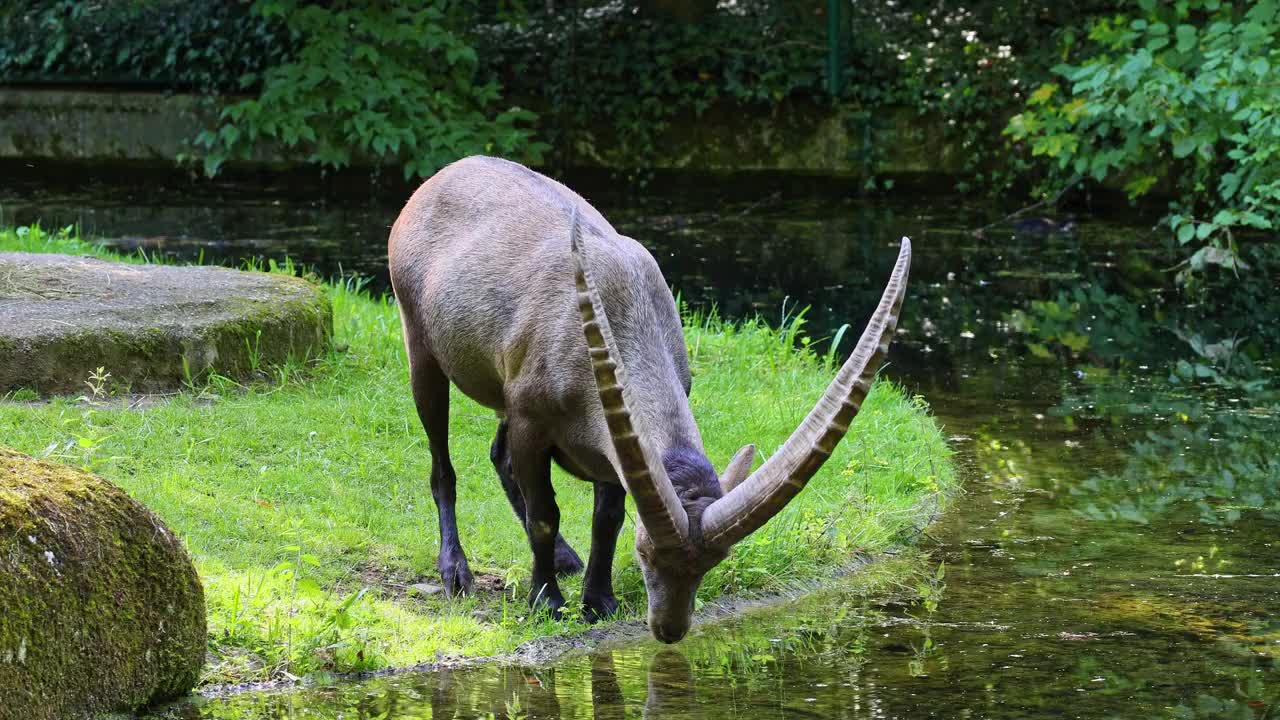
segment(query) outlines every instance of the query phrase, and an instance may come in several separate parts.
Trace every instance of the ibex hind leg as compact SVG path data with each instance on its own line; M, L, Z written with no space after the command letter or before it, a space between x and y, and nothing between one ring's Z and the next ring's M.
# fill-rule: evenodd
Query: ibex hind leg
M527 530L525 500L511 472L511 462L508 438L508 423L503 419L499 424L491 449L491 460L500 479L507 497L521 525ZM557 534L555 541L555 571L558 576L567 576L583 571L584 565L579 556L564 538L562 534Z
M410 351L410 369L413 395L419 416L428 437L432 461L430 480L432 494L439 514L440 549L437 565L447 595L469 594L473 591L474 580L459 538L455 511L456 499L456 475L449 456L448 445L449 382L433 356L423 348L417 347Z

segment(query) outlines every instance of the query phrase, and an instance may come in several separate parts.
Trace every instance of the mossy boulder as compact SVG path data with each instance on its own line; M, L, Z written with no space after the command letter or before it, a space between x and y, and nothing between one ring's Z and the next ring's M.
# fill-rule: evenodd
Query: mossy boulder
M86 391L85 382L98 366L110 373L112 388L133 392L167 391L210 371L237 378L292 358L302 362L326 352L332 333L332 312L327 297L318 286L290 276L210 267L143 265L53 254L0 253L0 393L25 387L45 394Z
M99 712L128 711L187 693L198 680L207 645L203 588L185 548L159 518L108 481L77 469L40 461L0 447L0 720L90 717Z

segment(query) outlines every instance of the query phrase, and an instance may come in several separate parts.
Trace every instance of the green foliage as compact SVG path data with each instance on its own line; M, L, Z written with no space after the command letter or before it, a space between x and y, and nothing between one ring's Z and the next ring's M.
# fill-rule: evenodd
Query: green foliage
M627 4L566 5L551 11L530 11L522 22L491 25L479 35L485 62L498 73L514 96L544 98L549 109L541 129L565 160L572 161L573 147L578 139L600 140L593 133L609 133L608 141L634 158L633 168L646 167L664 130L679 116L699 117L719 99L762 108L797 95L817 95L821 88L821 65L825 50L822 26L811 13L792 3L743 2L732 12L716 11L692 23L661 13L634 13Z
M103 246L85 240L80 237L75 226L68 226L52 232L44 230L40 225L0 228L0 244L6 251L38 253L60 252L66 254L80 254L89 255L98 254L104 251Z
M279 18L296 38L297 49L287 61L239 77L242 88L260 87L257 97L233 102L222 110L218 127L200 134L195 143L202 148L205 173L215 175L227 159L249 157L265 143L301 151L309 162L334 170L349 165L356 157L401 163L406 177L429 175L443 165L465 155L482 153L538 160L543 146L534 142L528 125L537 116L516 106L499 110L500 85L479 76L477 52L454 27L447 0L435 0L412 7L362 0L317 5L296 0L258 0L253 10L268 22Z
M1189 255L1178 279L1187 282L1211 265L1234 271L1246 268L1236 241L1244 234L1280 228L1280 44L1280 8L1274 0L1237 4L1211 0L1184 0L1174 4L1142 0L1133 13L1097 20L1089 32L1091 43L1081 62L1060 64L1053 69L1065 82L1044 84L1030 96L1025 111L1012 118L1005 132L1051 162L1050 187L1087 177L1099 182L1120 177L1132 199L1157 189L1160 178L1172 173L1177 195L1162 223Z
M871 175L895 148L884 144L884 137L911 144L926 141L923 137L903 138L888 113L906 107L940 120L945 140L958 150L963 173L958 189L1001 193L1015 187L1032 166L998 131L1022 100L1024 90L1050 77L1050 67L1063 59L1057 45L1072 46L1091 17L1113 10L1115 2L1084 0L1047 5L1037 1L959 3L918 0L890 3L849 3L844 10L843 86L833 98L826 89L828 41L825 3L790 3L744 0L691 21L645 13L633 3L588 2L549 12L531 7L523 23L506 22L486 27L479 35L484 56L515 96L549 97L551 106L540 129L567 163L582 149L606 144L624 149L637 169L651 161L663 134L678 120L696 134L698 122L715 122L734 112L789 114L836 113L852 140L843 151L849 164Z
M851 32L854 39L846 74L851 79L845 90L845 102L853 109L848 120L867 127L862 151L871 165L897 148L876 145L874 132L882 128L886 109L907 107L939 121L944 139L958 151L962 173L956 190L981 192L1002 197L1013 191L1021 194L1029 167L1023 155L1012 151L997 131L1021 101L1026 89L1049 77L1049 68L1059 60L1057 41L1070 48L1082 24L1095 14L1109 9L1115 3L1085 0L1047 4L1033 0L966 3L910 0L898 3L853 3ZM924 137L901 137L894 127L889 136L897 142L922 143Z
M89 82L153 86L221 93L238 89L237 79L247 73L257 73L281 60L291 49L288 35L281 32L280 23L252 15L244 2L188 2L184 0L159 0L94 3L71 0L0 0L0 77L9 82Z

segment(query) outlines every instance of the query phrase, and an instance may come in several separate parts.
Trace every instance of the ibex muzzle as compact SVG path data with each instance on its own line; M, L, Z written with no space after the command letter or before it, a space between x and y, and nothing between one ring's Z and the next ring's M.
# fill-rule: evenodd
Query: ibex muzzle
M477 156L447 166L418 189L393 225L388 246L391 278L401 310L414 398L432 453L431 487L439 512L441 546L437 565L448 593L469 592L474 582L458 537L455 515L455 475L447 452L449 383L498 414L499 425L490 455L511 504L527 532L534 558L530 602L558 613L564 602L556 577L582 569L581 561L559 534L559 513L550 479L550 462L595 485L591 551L584 584L584 610L589 618L605 617L618 609L610 578L616 540L623 521L625 493L632 494L637 509L636 554L647 587L650 631L662 642L678 642L689 630L696 591L705 573L726 557L732 545L760 527L804 487L846 433L888 348L905 292L911 250L906 237L882 299L854 351L811 412L781 448L752 474L754 446L743 447L718 476L707 457L687 399L691 382L681 322L674 299L652 256L634 240L620 235L591 205L564 186L516 163Z

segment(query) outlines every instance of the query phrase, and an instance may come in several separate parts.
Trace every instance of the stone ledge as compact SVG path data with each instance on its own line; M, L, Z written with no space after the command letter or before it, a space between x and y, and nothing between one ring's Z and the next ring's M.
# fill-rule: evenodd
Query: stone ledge
M897 107L878 114L863 126L851 127L829 106L805 101L789 101L772 106L744 108L730 102L715 104L700 116L688 112L672 119L655 144L655 155L645 161L650 169L713 172L772 171L860 178L868 175L939 176L959 174L963 162L958 148L944 139L939 119L920 116L916 108ZM220 99L207 96L108 90L0 86L0 158L5 159L164 164L191 150L190 140L214 123ZM614 169L633 167L635 160L618 142L616 126L606 117L572 134L572 166ZM269 145L257 148L251 161L231 161L228 167L281 169L303 165L304 153ZM523 98L519 104L551 115L540 98ZM367 167L377 164L372 158L356 156L354 165Z
M285 275L238 271L224 268L140 265L82 257L20 253L0 253L0 393L26 387L44 394L83 392L89 375L100 366L111 374L111 382L132 392L157 392L179 387L185 380L211 372L237 378L292 358L303 362L326 352L332 333L332 310L320 287Z

